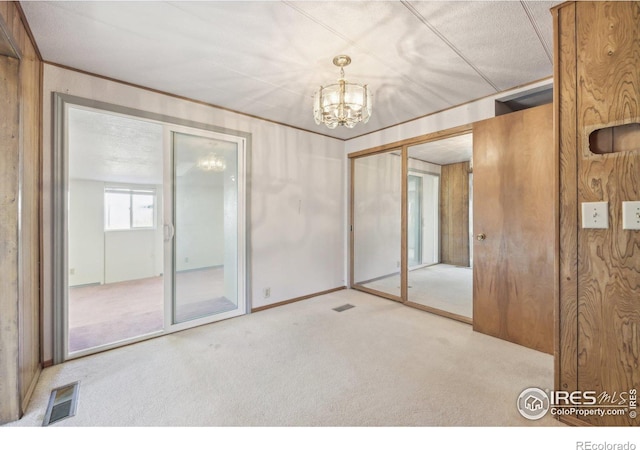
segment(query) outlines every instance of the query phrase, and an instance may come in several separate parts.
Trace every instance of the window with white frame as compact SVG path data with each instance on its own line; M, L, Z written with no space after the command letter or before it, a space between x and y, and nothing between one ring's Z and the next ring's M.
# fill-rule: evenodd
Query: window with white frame
M109 187L105 187L104 193L105 215L105 231L120 230L149 229L155 227L155 216L156 192L154 188Z

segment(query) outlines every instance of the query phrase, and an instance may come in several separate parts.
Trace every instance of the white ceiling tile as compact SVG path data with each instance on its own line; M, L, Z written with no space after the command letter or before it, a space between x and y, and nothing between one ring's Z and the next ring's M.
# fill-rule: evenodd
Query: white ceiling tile
M473 142L472 133L462 135L408 147L408 157L440 165L444 165L468 161L472 159Z
M545 12L552 2L497 2L412 2L408 5L395 1L270 1L120 2L108 1L36 2L26 1L22 5L44 60L190 98L332 136L346 138L386 127L476 99L503 89L533 81L551 74L551 64L538 35L544 40L551 39L551 16ZM374 110L370 122L350 130L341 127L331 130L315 124L312 118L312 96L318 86L334 83L340 71L331 63L334 56L342 53L350 55L353 61L345 70L348 81L368 84L374 95Z
M495 91L483 80L454 52L399 2L346 2L296 2L296 6L322 23L349 39L357 50L387 69L383 73L387 80L392 80L393 89L403 89L418 101L432 99L439 104L436 108L440 108L444 105L451 106L463 102L460 86L464 86L465 91L474 92L475 98L488 94ZM369 65L364 65L353 73L357 76L368 77L379 74Z
M413 7L475 66L478 70L492 81L499 89L503 90L535 80L550 76L552 72L552 66L530 20L520 2L510 1L427 2L410 2ZM547 22L551 23L550 15Z
M549 54L553 55L553 24L551 18L551 8L556 5L562 3L562 1L526 1L522 3L529 11L540 35L541 40L548 50Z

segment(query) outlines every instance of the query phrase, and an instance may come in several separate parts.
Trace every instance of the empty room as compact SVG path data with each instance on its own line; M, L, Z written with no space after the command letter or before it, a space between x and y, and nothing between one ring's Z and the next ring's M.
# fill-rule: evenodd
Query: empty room
M625 431L638 425L636 392L640 375L640 2L464 1L293 1L42 1L0 2L0 56L2 116L0 306L0 432L36 427L393 427L398 428L509 427L542 439L534 430L569 432L585 425L617 430L619 444L630 443ZM562 434L573 449L582 442L572 434Z

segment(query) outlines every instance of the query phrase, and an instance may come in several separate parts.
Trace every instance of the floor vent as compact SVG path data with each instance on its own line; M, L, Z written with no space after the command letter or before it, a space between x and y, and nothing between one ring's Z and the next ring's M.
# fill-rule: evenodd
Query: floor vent
M75 382L64 386L53 389L51 393L45 416L43 423L44 427L75 415L78 401L79 382Z
M338 312L342 312L349 309L354 308L354 306L350 304L346 304L335 308L333 308L333 310Z

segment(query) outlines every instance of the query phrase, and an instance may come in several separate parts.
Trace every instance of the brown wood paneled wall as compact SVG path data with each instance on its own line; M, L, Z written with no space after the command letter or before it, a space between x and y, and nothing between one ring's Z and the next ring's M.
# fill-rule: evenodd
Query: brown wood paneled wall
M0 95L3 106L3 115L0 127L0 182L2 186L0 200L0 228L3 250L0 254L0 309L2 313L0 331L0 423L18 419L27 404L40 372L40 276L41 130L42 104L42 62L36 46L32 41L18 5L14 2L0 2L0 19L10 40L17 48L20 58L2 57L2 87Z
M556 390L577 390L577 321L577 245L578 209L576 193L577 185L576 137L575 120L575 97L577 81L575 77L576 49L575 45L563 45L554 51L554 82L557 87L554 91L555 126L554 135L555 146L559 146L559 220L561 225L559 229L559 264L559 284L558 305L556 311L556 333L555 366ZM574 24L575 4L566 4L567 8L562 15L554 18L554 36L564 42L575 42L575 28ZM571 147L575 151L568 151Z
M441 175L440 199L441 263L469 267L470 263L469 240L469 161L442 166Z
M557 104L556 141L560 154L560 264L559 345L556 359L557 389L620 393L640 388L640 251L640 231L622 230L622 201L640 201L640 149L614 153L594 154L589 150L589 135L593 130L640 122L640 2L576 2L562 5L554 10L555 29ZM582 229L580 218L581 203L606 200L609 204L609 229ZM561 418L572 423L584 422L594 425L640 425L640 419L622 415Z
M17 393L18 385L18 373L15 369L18 358L18 311L17 307L18 289L18 239L16 226L18 222L18 173L17 169L19 161L18 120L19 115L18 84L19 63L17 59L0 56L0 101L3 105L3 117L0 123L0 138L3 150L0 154L1 161L0 166L0 237L2 241L2 252L0 256L0 272L2 276L0 283L0 309L2 313L0 331L0 406L0 423L12 420L19 406Z

